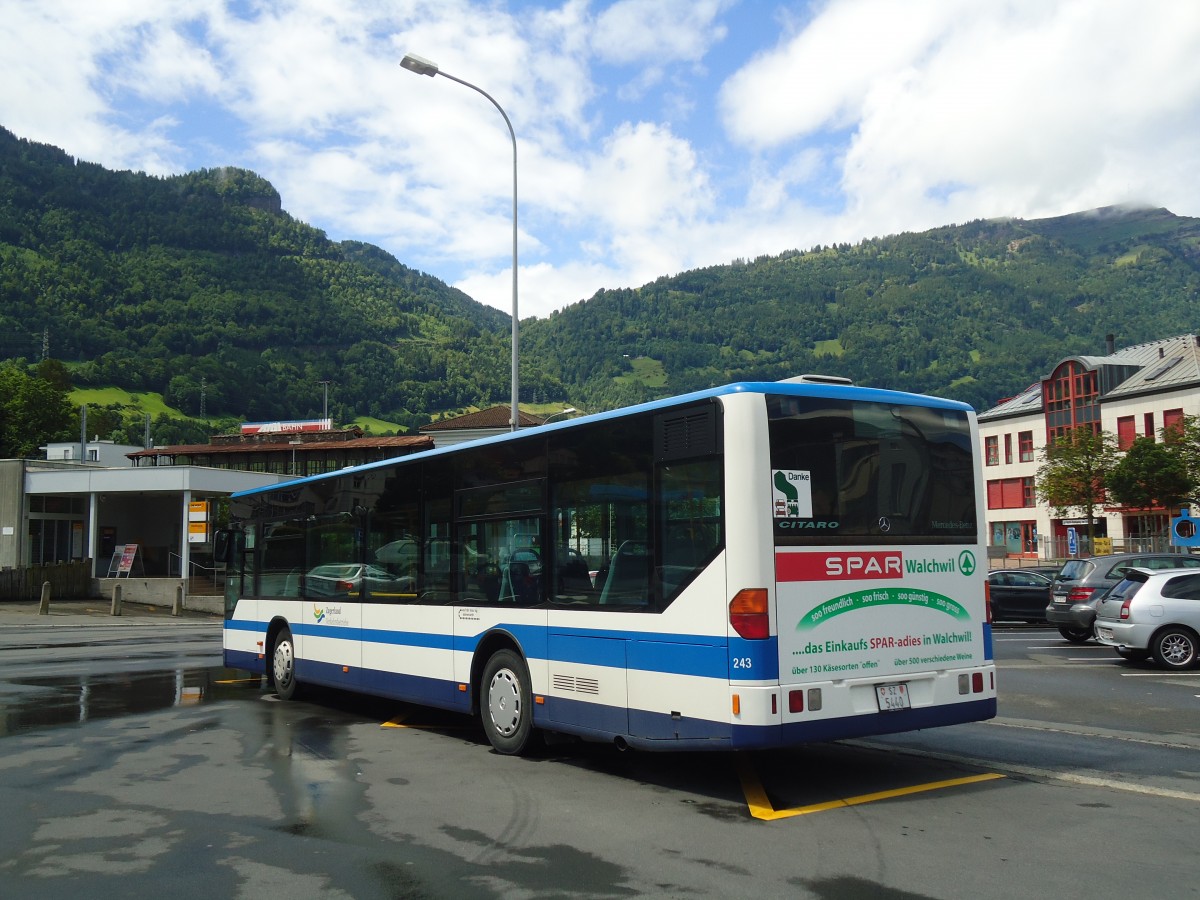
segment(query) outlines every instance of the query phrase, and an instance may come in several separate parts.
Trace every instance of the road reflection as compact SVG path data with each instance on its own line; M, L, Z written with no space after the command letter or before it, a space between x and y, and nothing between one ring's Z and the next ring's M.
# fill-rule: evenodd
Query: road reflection
M245 674L218 667L206 669L179 669L152 672L96 674L75 676L10 679L0 685L0 737L35 730L211 702L218 699L253 696L246 691Z

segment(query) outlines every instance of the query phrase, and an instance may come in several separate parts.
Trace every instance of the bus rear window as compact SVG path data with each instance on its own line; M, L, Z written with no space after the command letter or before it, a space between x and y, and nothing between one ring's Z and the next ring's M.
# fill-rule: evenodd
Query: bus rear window
M967 411L817 397L768 396L768 403L774 531L778 545L834 543L972 543L978 539L975 500L975 465Z

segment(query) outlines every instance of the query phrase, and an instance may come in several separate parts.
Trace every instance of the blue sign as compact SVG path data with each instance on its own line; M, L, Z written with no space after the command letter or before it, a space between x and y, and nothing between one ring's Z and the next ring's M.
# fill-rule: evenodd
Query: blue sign
M1182 508L1180 516L1171 519L1171 545L1179 547L1200 547L1200 521L1190 516L1188 508Z
M1067 531L1068 545L1068 552L1071 556L1075 556L1078 552L1078 538L1076 530L1074 527L1068 527Z

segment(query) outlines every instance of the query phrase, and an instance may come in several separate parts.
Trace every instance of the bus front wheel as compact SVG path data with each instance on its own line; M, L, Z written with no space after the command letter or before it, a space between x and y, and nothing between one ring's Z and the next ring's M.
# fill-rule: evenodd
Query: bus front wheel
M482 680L481 718L486 737L497 752L506 755L520 755L530 747L533 732L531 692L527 667L519 655L511 650L503 649L492 655L484 668Z
M299 687L296 677L296 657L294 640L289 628L285 627L277 634L272 653L272 679L275 692L279 699L286 701L296 697Z

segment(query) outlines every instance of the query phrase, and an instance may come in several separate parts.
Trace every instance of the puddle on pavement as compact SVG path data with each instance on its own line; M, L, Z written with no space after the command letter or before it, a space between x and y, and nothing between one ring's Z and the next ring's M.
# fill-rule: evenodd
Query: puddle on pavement
M212 702L219 699L258 698L261 679L221 667L204 669L183 669L153 672L17 679L0 683L0 737L33 730Z

